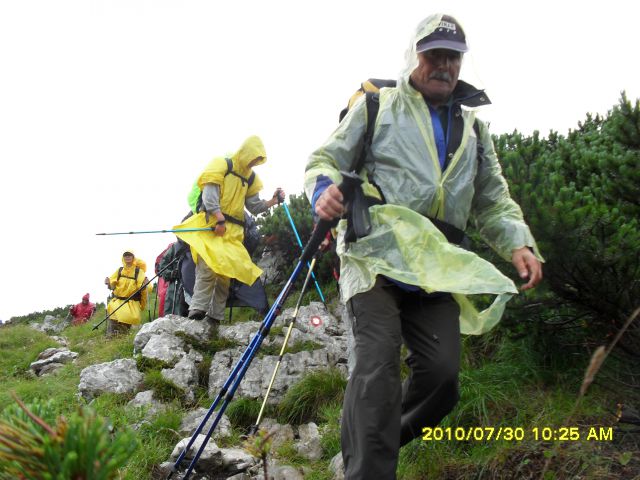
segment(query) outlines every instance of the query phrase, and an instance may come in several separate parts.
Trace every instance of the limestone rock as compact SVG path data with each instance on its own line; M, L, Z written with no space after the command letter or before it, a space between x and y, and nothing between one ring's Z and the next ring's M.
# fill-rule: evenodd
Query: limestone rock
M204 408L199 408L188 413L184 416L179 429L179 432L184 435L193 435L193 434L204 418L208 410ZM212 436L215 439L231 436L231 425L227 416L223 414ZM217 412L213 412L212 414L203 428L202 433L206 434L211 426L215 418Z
M161 334L151 336L141 352L142 356L150 359L159 360L169 364L174 364L186 355L185 346L185 342L183 339L168 333L159 333Z
M196 468L199 472L206 471L211 473L222 470L223 464L223 456L222 452L213 441L209 440L206 445L197 463ZM186 466L190 463L203 443L206 437L205 435L198 435L198 436L184 458L182 464ZM175 462L190 441L190 437L181 440L174 448L170 456L170 461Z
M271 434L272 446L272 451L276 450L287 442L293 442L294 438L294 431L290 424L279 424L275 419L269 418L264 418L260 424L260 429L264 430Z
M167 409L167 405L153 398L153 390L146 390L148 391L139 392L133 400L129 401L127 405L134 408L146 408L147 416L153 416Z
M47 373L50 373L58 368L62 367L65 364L71 362L78 357L78 353L70 351L66 348L48 348L39 354L36 360L30 364L30 368L37 376L41 376Z
M320 436L317 425L311 421L310 423L299 426L298 430L299 440L296 444L296 450L303 456L313 461L319 460L322 456L322 448L320 442Z
M195 341L200 341L210 339L212 335L212 329L208 322L204 321L193 320L173 314L169 314L164 317L158 318L152 322L146 323L141 327L134 340L134 352L138 353L142 351L152 336L159 335L164 333L174 335L178 334Z
M137 391L142 383L144 377L142 373L137 370L135 361L132 359L118 359L113 361L90 366L82 370L80 377L80 382L78 387L80 395L89 401L103 393L133 393Z
M334 475L333 480L344 480L345 477L344 472L344 465L342 456L342 452L340 452L334 456L330 462L329 469Z
M58 334L68 326L68 322L63 319L58 318L47 314L44 318L42 323L30 323L29 326L34 329L42 332L48 334Z

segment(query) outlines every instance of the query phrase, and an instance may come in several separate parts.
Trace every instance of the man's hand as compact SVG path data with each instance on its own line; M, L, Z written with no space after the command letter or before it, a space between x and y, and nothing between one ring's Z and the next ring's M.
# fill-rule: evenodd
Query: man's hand
M110 284L110 280L109 277L105 277L105 282L104 280L105 286L106 284L109 288Z
M225 234L226 230L226 223L223 221L217 223L214 230L214 234L217 236L222 236Z
M266 202L267 207L269 208L277 204L284 202L285 198L285 193L283 189L279 187L275 190L275 191L271 199L267 201Z
M343 195L335 184L331 184L320 196L316 202L315 209L316 214L323 220L331 220L342 215L344 211L343 199Z
M522 291L535 287L542 279L542 266L540 262L531 251L528 247L523 247L512 251L512 262L518 272L521 279L528 279L528 282L520 287Z

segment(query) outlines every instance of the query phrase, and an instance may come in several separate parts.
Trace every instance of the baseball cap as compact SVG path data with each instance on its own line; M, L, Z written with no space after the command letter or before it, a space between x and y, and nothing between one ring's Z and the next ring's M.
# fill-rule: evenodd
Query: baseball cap
M416 53L418 53L434 49L445 49L452 50L464 53L468 51L465 34L461 26L457 20L451 16L447 15L442 15L439 21L435 24L432 32L425 36L416 43Z

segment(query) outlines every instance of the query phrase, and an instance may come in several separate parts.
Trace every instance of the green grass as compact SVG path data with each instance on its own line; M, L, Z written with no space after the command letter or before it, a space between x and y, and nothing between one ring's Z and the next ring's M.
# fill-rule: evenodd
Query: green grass
M323 348L323 345L317 343L310 340L307 340L302 342L297 342L291 345L288 345L285 351L285 355L298 353L304 351L311 351ZM272 342L270 345L263 345L258 352L258 356L259 358L270 355L275 356L279 355L281 350L282 346Z
M225 413L234 428L245 430L254 425L259 413L262 401L259 399L239 398L239 399L232 401L226 409Z
M279 406L279 420L284 423L301 424L311 421L318 422L320 417L320 409L327 404L341 403L347 382L339 370L334 369L315 371L307 374L296 384L290 387Z
M567 424L588 359L587 355L578 356L552 349L549 342L542 342L533 334L515 340L499 327L487 335L464 338L463 343L460 401L452 413L444 419L440 426L505 426L529 428L536 426L561 426ZM89 365L132 356L135 332L106 341L103 326L96 332L91 327L105 315L100 312L91 324L67 329L61 334L68 338L70 349L79 353L76 363L66 365L51 377L33 378L27 374L28 366L43 349L58 345L48 337L22 324L0 329L0 410L12 402L9 392L13 390L24 400L51 399L57 414L68 414L85 402L76 397L80 371ZM401 449L398 474L400 480L415 480L429 478L495 480L517 478L538 478L547 453L554 444L547 442L460 442L450 441L428 442L418 439ZM175 399L183 393L160 376L161 364L141 360L138 367L145 372L146 380L169 405L167 412L147 419L144 409L126 407L133 395L104 394L91 403L97 413L108 418L116 432L128 426L139 425L135 433L142 447L133 452L130 462L121 472L121 479L149 479L153 466L166 460L179 437L177 430L187 407ZM275 453L283 463L306 467L305 479L328 480L334 477L328 470L328 462L340 449L340 413L345 381L338 371L312 372L291 388L279 406L269 406L266 416L278 418L279 422L303 423L313 419L322 433L323 458L317 462L306 461L289 445ZM638 477L640 471L639 442L636 435L629 434L611 442L578 442L564 445L550 464L556 479L574 478L619 480ZM571 421L572 425L611 424L616 403L632 395L621 388L611 390L597 378ZM237 447L246 428L255 422L262 401L237 398L226 411L234 426L232 436L219 444L225 447ZM222 339L206 342L188 339L204 350L205 361L199 365L199 384L196 390L196 404L208 408L212 400L207 394L208 372L215 351L238 346L235 342ZM252 309L234 309L234 321L259 320ZM290 352L316 348L314 343L292 345ZM337 300L323 286L329 305L337 311ZM270 333L271 340L282 335L286 326L277 326ZM311 286L304 299L318 300L316 290ZM297 291L292 291L286 306L293 306L297 300ZM615 368L612 358L605 363L605 368Z
M154 390L154 398L166 402L170 402L176 399L184 399L185 391L163 376L159 370L150 370L145 373L144 380L144 390Z

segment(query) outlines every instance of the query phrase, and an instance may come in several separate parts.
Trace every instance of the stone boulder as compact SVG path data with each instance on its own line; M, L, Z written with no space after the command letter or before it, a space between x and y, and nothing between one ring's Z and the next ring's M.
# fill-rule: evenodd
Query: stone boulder
M235 475L248 469L257 463L257 459L241 449L229 448L221 449L210 439L206 445L196 465L195 470L200 473L206 472L207 476L211 478L226 478L229 476ZM205 440L206 435L198 435L198 436L184 458L181 465L186 468L194 457L198 450ZM175 447L170 456L170 461L175 462L190 441L190 437L181 440Z
M90 400L104 393L134 393L140 388L144 377L142 373L137 370L136 363L133 359L118 359L113 361L90 366L82 370L80 377L80 382L78 388L80 395L86 399Z
M303 375L311 371L325 369L333 365L325 348L311 351L304 351L293 354L286 354L283 358L269 397L270 403L275 403L281 400L289 387L299 381ZM277 354L261 357L255 357L235 393L239 396L253 398L261 398L265 393L278 359ZM218 393L230 374L232 368L240 357L242 350L238 349L232 349L216 353L212 359L209 380L209 394L214 396Z
M205 321L191 320L187 318L171 314L165 316L143 325L138 332L134 340L134 353L140 353L153 335L159 335L164 333L183 337L197 341L201 341L210 339L214 333L210 324Z
M173 365L186 355L186 345L183 339L171 334L163 333L152 335L141 351L142 356L149 359L158 360Z
M132 400L128 402L127 406L134 408L141 408L146 409L146 415L149 417L154 416L166 410L168 407L167 405L153 398L153 390L146 390L148 391L139 392Z
M319 460L322 456L322 448L320 442L321 439L317 425L312 422L306 424L300 425L298 429L299 441L296 443L295 447L299 454L313 461Z
M186 414L183 418L178 431L183 435L192 435L205 417L209 409L199 408ZM212 436L213 439L217 439L230 436L232 427L227 416L223 414ZM213 412L201 432L205 435L210 428L216 416L217 412Z
M264 418L260 424L260 429L266 431L271 434L272 447L272 451L275 451L287 442L293 442L295 437L293 429L290 424L279 424L275 419L269 418Z
M42 323L35 322L29 324L31 328L42 332L48 334L55 335L61 332L70 324L64 319L60 319L56 317L50 315L46 315Z
M73 352L66 348L48 348L39 354L36 360L30 364L30 369L38 376L42 376L46 374L49 374L66 364L71 362L77 358L79 353Z
M209 440L206 445L201 455L198 460L196 467L199 472L204 471L210 472L217 471L221 471L223 466L223 456L221 451L213 441ZM205 440L206 435L198 435L193 444L184 457L181 465L188 466L191 461L194 457ZM187 446L191 438L189 437L181 440L174 448L170 456L170 461L175 462Z
M329 469L334 475L332 480L344 480L345 476L344 469L344 465L342 456L342 452L338 452L332 459L329 465Z

